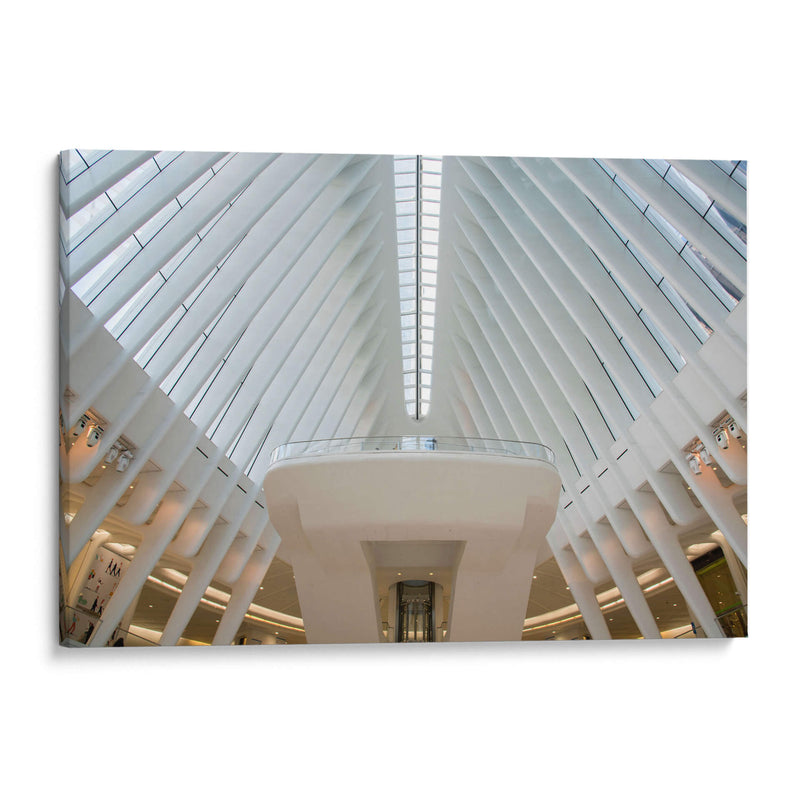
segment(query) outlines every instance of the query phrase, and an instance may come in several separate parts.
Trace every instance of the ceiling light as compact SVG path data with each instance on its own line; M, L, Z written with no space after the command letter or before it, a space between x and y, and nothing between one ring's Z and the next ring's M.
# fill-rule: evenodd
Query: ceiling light
M717 445L722 449L727 449L729 445L729 439L728 432L725 428L721 428L715 432L715 437Z
M94 447L100 440L102 436L103 429L97 425L92 425L87 436L87 447Z
M711 456L705 447L701 448L698 453L698 454L704 464L708 465L712 464L712 458Z
M117 462L116 469L119 472L124 472L127 468L132 459L132 454L126 450L120 454Z
M702 466L698 457L695 453L691 453L687 458L688 465L694 474L700 474L702 470Z
M76 424L74 428L71 430L70 435L73 438L77 438L86 428L90 421L90 418L85 415L83 415Z

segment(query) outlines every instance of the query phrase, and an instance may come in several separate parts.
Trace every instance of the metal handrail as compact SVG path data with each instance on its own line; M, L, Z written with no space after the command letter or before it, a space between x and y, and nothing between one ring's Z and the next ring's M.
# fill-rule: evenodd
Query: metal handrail
M290 442L278 446L271 452L270 465L282 460L294 458L346 453L381 452L401 451L406 452L424 452L433 451L462 453L466 452L527 458L539 460L555 465L554 451L539 443L469 437L401 435L397 436L356 437Z

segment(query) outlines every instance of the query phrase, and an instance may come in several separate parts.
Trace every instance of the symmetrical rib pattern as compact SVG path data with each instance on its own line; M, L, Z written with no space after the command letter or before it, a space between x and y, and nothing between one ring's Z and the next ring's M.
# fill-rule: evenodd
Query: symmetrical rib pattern
M71 151L61 156L62 420L61 478L65 509L71 516L62 541L75 586L95 532L101 528L137 549L91 643L103 644L130 609L155 566L169 562L188 576L160 640L175 643L213 580L233 590L213 642L231 642L279 545L260 489L272 449L285 441L416 432L542 442L555 451L563 488L558 517L547 542L593 637L609 635L593 587L613 580L643 636L660 635L637 578L644 564L667 570L697 622L712 636L720 632L684 551L687 537L719 533L746 564L746 184L745 162L451 157L407 170L392 156ZM432 359L435 308L436 360Z

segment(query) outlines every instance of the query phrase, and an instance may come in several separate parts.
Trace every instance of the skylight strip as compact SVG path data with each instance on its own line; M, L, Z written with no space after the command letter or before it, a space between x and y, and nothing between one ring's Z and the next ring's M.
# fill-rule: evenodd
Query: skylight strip
M439 214L441 187L441 156L394 156L394 165L396 219L404 380L404 397L407 414L418 421L428 413L431 395L431 377L438 254Z

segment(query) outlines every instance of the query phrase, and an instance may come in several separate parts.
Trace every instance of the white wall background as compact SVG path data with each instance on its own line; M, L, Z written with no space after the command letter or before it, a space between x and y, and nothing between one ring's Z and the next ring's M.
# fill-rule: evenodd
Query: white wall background
M702 796L721 782L727 797L771 796L788 778L792 741L781 724L798 712L791 650L796 636L795 597L786 584L796 580L797 514L788 505L796 490L786 451L795 449L794 375L781 373L781 361L796 343L797 252L793 208L797 174L794 76L798 73L794 26L770 13L772 7L733 2L527 4L510 2L252 4L142 1L135 3L18 3L4 11L2 160L0 189L5 293L2 469L5 597L29 599L2 639L7 695L3 784L24 791L28 783L72 798L85 794L74 762L84 711L99 687L110 687L121 711L115 733L91 758L114 767L116 797L138 797L145 787L159 796L223 797L233 792L332 794L342 782L349 796L442 792L449 796L501 797L541 791L553 796L633 797ZM69 651L56 647L55 320L55 153L73 147L399 152L568 156L749 158L751 354L751 639L725 643L596 643L592 646L460 645L439 649L277 648ZM419 773L392 758L395 719L437 732ZM167 758L141 758L168 736ZM713 717L695 716L707 696ZM38 564L36 576L8 565ZM408 674L425 676L424 684L411 688Z

